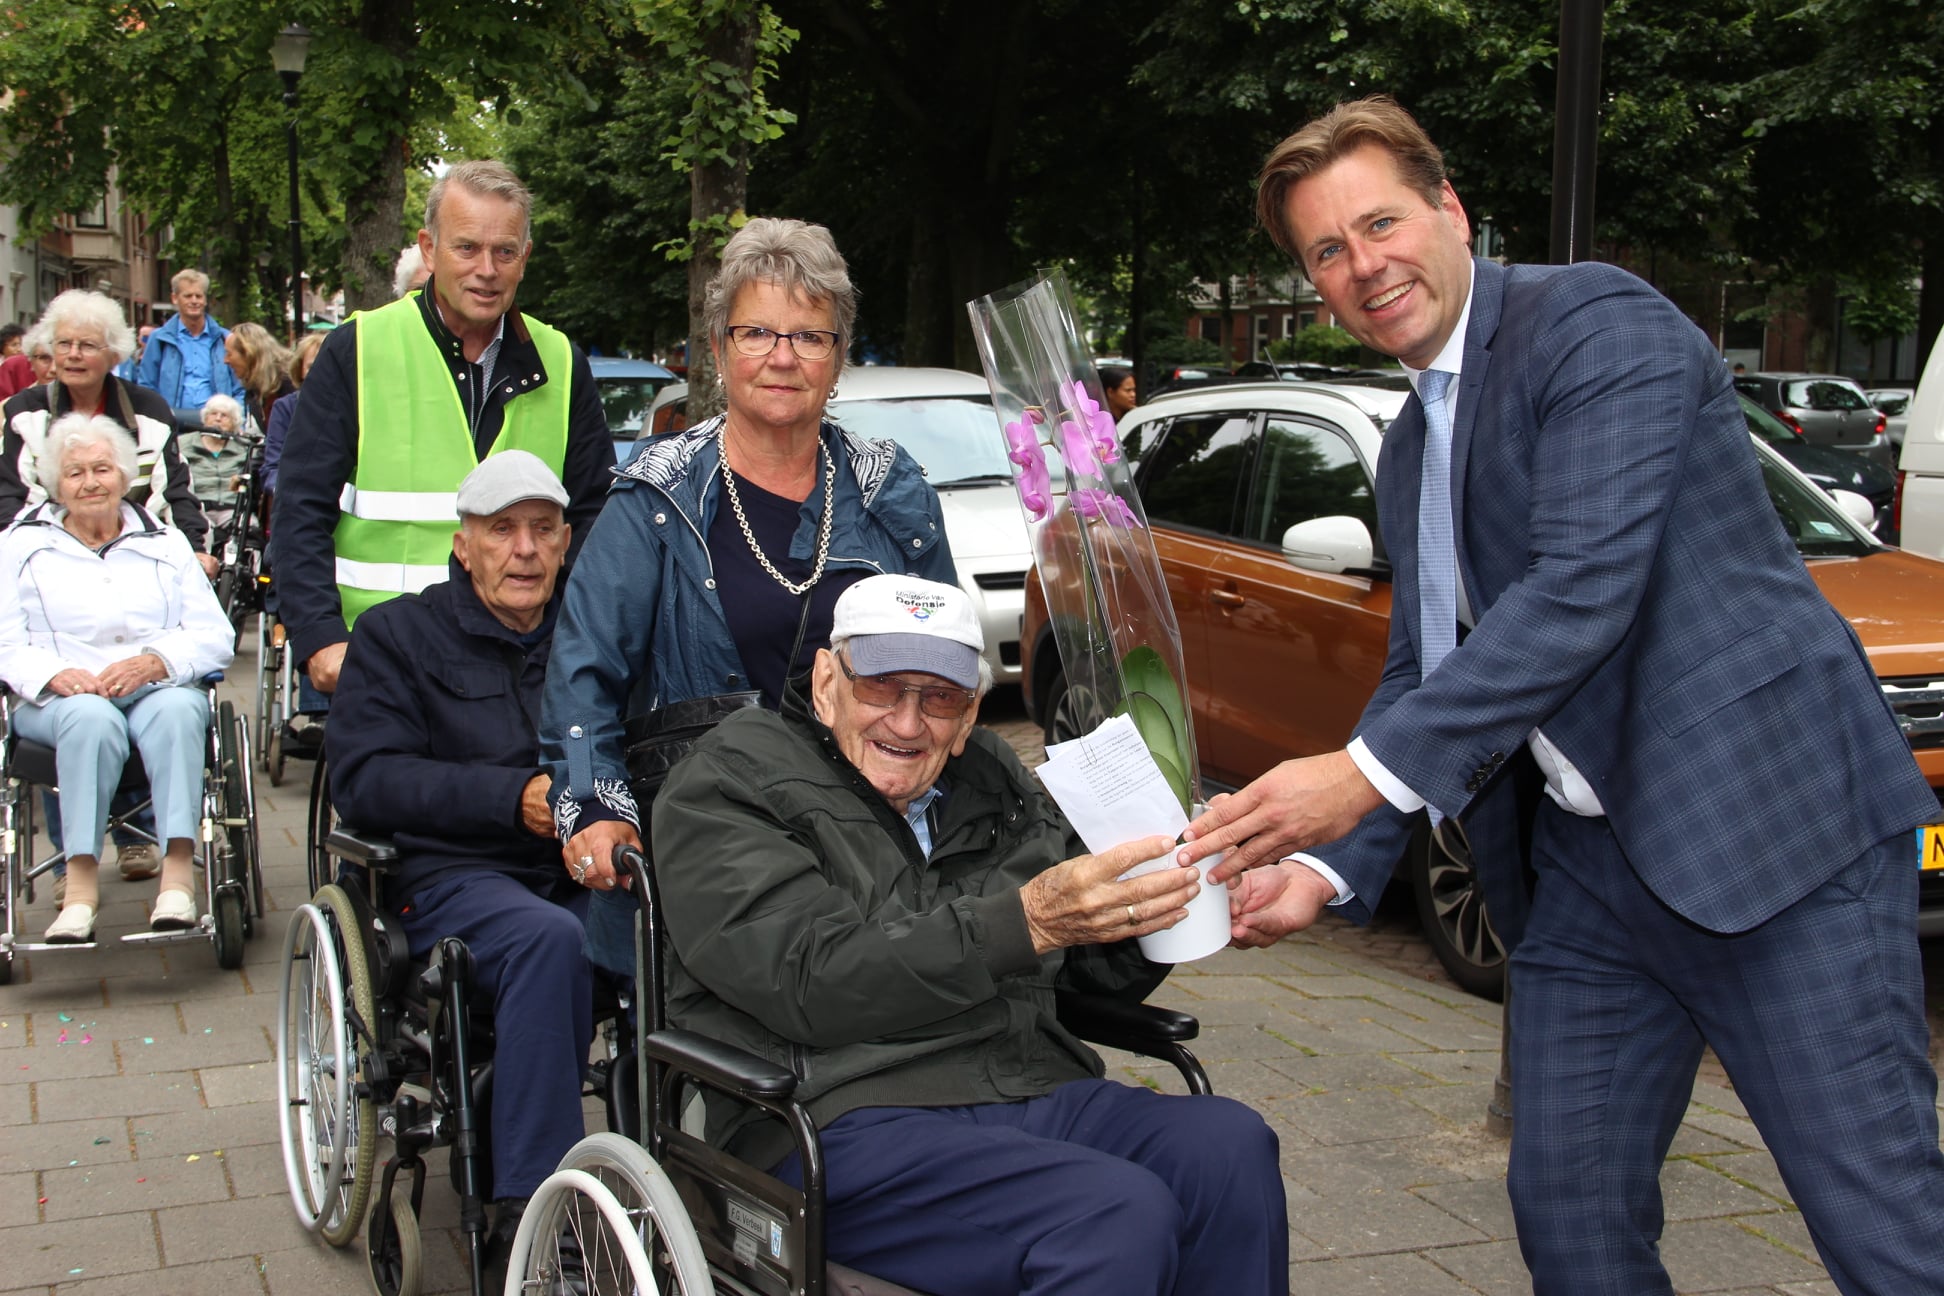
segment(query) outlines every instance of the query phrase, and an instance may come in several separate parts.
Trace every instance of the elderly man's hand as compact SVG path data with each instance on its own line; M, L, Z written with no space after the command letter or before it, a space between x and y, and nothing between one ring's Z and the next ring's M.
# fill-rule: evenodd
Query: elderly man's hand
M1336 895L1335 887L1315 871L1298 862L1284 862L1246 872L1230 883L1231 943L1238 948L1259 948L1274 944L1290 933L1310 927Z
M81 668L65 668L50 678L44 690L56 696L71 696L82 694L106 695L106 691L100 679L93 673Z
M1170 840L1159 836L1123 844L1098 855L1086 855L1065 861L1035 877L1021 889L1021 897L1036 953L1085 944L1105 944L1170 928L1187 916L1186 906L1200 888L1200 872L1192 867L1163 868L1123 881L1118 878L1130 868L1168 852Z
M104 695L110 697L124 696L149 683L161 681L167 677L166 665L159 656L149 653L141 653L116 661L103 669L98 677Z
M563 864L578 883L592 890L609 890L617 886L628 887L630 878L616 876L612 858L615 847L624 844L641 850L643 846L639 833L626 820L599 820L575 835L563 847Z
M1233 795L1217 797L1184 834L1189 840L1176 855L1182 864L1194 863L1225 849L1229 852L1210 872L1215 881L1226 881L1240 873L1340 838L1354 827L1362 817L1382 803L1382 797L1344 750L1281 763Z
M551 779L549 775L541 773L533 776L523 788L520 803L520 814L522 825L527 831L537 836L554 837L555 829L552 811L548 801Z
M348 645L348 642L339 642L320 649L305 662L305 671L313 687L324 693L334 693Z

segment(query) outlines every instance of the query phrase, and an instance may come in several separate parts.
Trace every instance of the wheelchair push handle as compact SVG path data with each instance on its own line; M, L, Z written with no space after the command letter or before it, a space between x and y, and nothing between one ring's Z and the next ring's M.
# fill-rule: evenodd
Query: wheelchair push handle
M617 878L625 873L632 877L634 894L639 897L648 895L648 861L639 848L623 843L617 843L613 849L610 863Z

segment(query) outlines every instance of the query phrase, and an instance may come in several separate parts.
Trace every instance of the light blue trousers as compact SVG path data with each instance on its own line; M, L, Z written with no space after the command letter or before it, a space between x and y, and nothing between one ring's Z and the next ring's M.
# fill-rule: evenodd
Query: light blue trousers
M159 686L146 687L125 699L113 700L89 694L58 698L43 704L19 706L14 723L21 737L55 748L63 842L71 853L99 858L110 802L132 745L140 752L152 790L158 836L165 846L171 838L195 839L200 818L204 749L209 713L208 696L199 687Z

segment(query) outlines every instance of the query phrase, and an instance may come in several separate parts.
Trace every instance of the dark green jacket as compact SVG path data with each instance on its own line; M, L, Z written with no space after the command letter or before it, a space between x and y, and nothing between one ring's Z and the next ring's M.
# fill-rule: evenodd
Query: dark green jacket
M1022 1100L1103 1071L1099 1057L1055 1021L1053 987L1059 985L1138 998L1160 983L1168 968L1143 959L1134 941L1034 955L1019 892L1028 879L1085 849L1003 740L975 727L963 754L947 762L931 812L934 850L926 861L908 824L841 754L832 735L791 694L781 715L752 708L721 723L672 774L653 808L653 848L668 935L667 1004L671 1024L726 1041L795 1070L799 1096L820 1124L860 1107L965 1105ZM746 1130L755 1118L724 1099L710 1108L707 1137L767 1166L790 1147L779 1124Z

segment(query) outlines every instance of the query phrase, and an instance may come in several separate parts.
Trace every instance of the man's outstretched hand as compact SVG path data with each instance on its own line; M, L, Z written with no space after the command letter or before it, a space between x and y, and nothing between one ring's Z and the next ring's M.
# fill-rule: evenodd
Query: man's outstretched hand
M1225 849L1229 852L1208 874L1216 883L1342 837L1383 800L1345 751L1325 755L1283 762L1234 794L1215 798L1185 832L1186 843L1177 853L1178 862L1192 864Z
M1231 943L1238 948L1258 948L1272 945L1290 933L1310 926L1337 894L1334 886L1319 874L1301 863L1287 862L1249 870L1231 883Z

